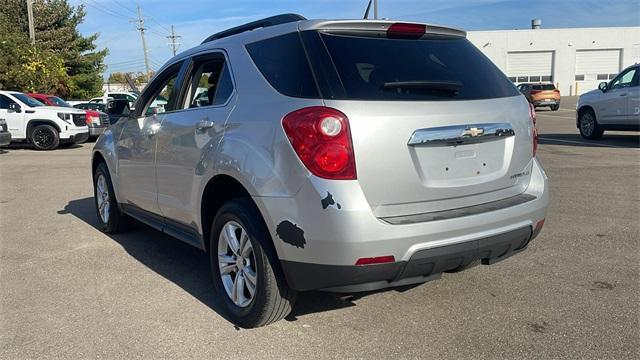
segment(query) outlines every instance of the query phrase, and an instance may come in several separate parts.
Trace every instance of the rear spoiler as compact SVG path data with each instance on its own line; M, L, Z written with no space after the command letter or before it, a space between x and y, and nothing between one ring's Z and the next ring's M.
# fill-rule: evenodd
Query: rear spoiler
M306 21L300 23L300 31L309 30L314 30L325 31L333 33L367 36L371 36L377 33L387 33L392 26L402 25L405 26L427 27L423 35L427 37L466 37L466 32L462 30L438 25L386 20L339 20L335 21L327 20L321 20L317 21Z

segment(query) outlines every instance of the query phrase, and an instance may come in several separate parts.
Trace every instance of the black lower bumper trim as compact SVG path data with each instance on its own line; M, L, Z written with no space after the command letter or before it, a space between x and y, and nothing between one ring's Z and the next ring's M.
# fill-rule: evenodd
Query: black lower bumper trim
M286 261L282 261L282 267L290 287L298 291L317 290L348 292L368 291L423 282L439 278L441 273L458 271L479 263L489 265L505 259L525 249L529 241L533 239L531 227L525 227L505 233L480 239L434 248L417 251L410 260L391 263L362 266L345 266L316 264Z
M10 144L11 140L11 133L7 132L0 132L0 146L4 146Z

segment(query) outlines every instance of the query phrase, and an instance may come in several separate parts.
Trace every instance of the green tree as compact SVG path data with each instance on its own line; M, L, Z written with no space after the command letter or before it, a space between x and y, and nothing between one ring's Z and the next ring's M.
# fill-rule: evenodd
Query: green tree
M68 89L69 78L67 74L63 59L55 53L30 46L28 37L24 34L11 30L3 14L0 15L0 83L4 89L18 90L32 92L61 93Z
M95 44L98 34L84 36L77 31L77 26L83 21L85 14L84 6L71 6L67 0L35 0L33 8L35 21L36 52L50 52L52 56L61 58L67 75L66 83L56 86L56 94L71 98L88 98L100 94L102 87L102 73L104 69L103 61L107 53L107 49L97 50ZM28 34L28 20L25 0L0 0L0 17L0 21L5 21L11 30L17 33ZM0 54L1 58L5 54Z

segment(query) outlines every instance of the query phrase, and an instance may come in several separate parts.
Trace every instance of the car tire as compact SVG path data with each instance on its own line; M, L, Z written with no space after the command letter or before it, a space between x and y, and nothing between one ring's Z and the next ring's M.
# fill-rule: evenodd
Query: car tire
M592 140L596 140L601 138L604 132L604 131L598 124L594 112L589 109L581 112L579 116L578 126L581 136L586 139Z
M36 150L52 150L57 148L60 144L59 134L57 130L53 126L44 124L43 125L39 125L32 129L30 136L30 141Z
M113 234L126 230L132 222L132 219L122 212L118 206L108 169L105 163L102 162L97 165L93 178L94 184L94 202L100 230L108 234Z
M254 328L264 326L282 319L290 313L295 302L296 292L289 288L284 277L267 228L257 208L249 198L240 198L226 202L218 212L213 223L209 244L210 261L215 291L223 305L227 318L237 325L244 328Z
M550 107L552 111L558 111L560 106L558 105L553 105Z

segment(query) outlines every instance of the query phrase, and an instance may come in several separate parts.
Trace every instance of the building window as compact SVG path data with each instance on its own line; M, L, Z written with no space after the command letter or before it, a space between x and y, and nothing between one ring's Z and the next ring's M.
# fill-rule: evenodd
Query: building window
M541 80L541 76L530 76L529 81L534 82L540 82Z
M609 78L609 74L598 74L597 76L597 80L608 80Z
M584 81L585 77L585 75L575 75L575 80L578 81Z
M612 79L616 77L618 75L616 74L609 74L609 79Z
M528 80L528 76L518 76L517 78L517 82L527 82Z
M553 76L542 76L541 79L541 81L547 82L551 82L553 78L551 77Z
M517 79L515 78L517 77L508 77L508 78L510 81L515 83Z

